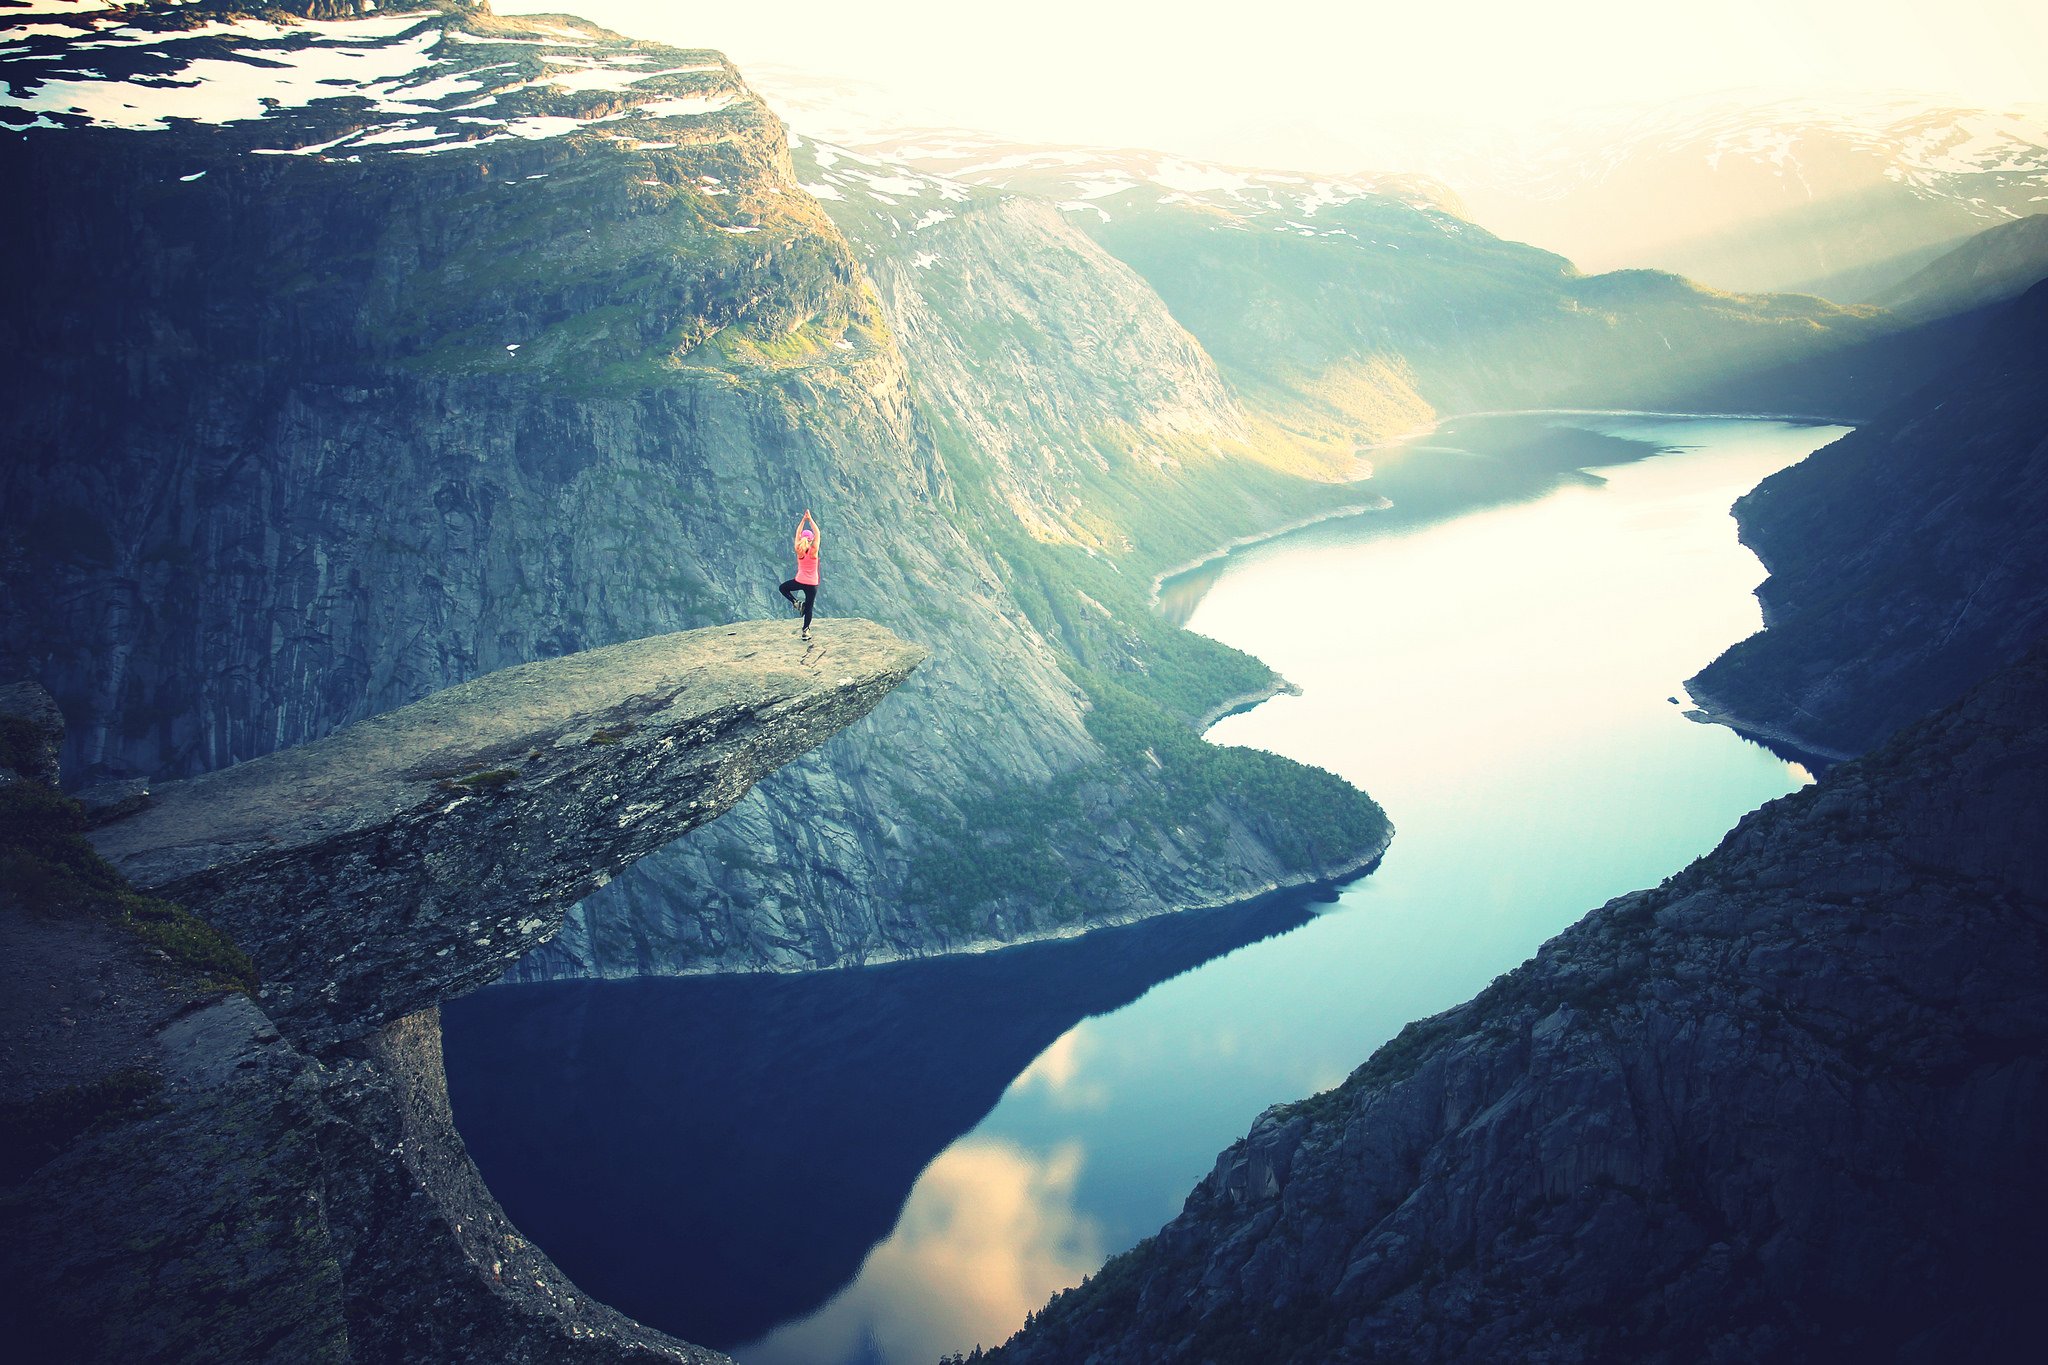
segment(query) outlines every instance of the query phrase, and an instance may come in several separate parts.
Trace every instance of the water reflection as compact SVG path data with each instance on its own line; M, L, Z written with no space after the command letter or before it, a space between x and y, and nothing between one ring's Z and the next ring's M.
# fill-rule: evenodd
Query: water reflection
M757 1365L809 1365L822 1361L934 1361L961 1342L983 1337L989 1323L1015 1323L1101 1264L1107 1255L1099 1225L1074 1207L1085 1151L1078 1141L1063 1142L1042 1155L1002 1141L970 1138L948 1149L922 1174L895 1230L867 1259L853 1285L818 1312L742 1349L741 1356Z
M458 1123L488 1183L514 1221L588 1292L647 1322L704 1344L727 1347L821 1303L853 1278L867 1252L895 1226L976 1235L984 1215L952 1207L975 1189L1051 1195L1073 1180L1080 1157L1032 1158L1031 1180L987 1154L926 1166L1012 1089L1030 1090L1066 1112L1107 1106L1108 1090L1082 1074L1077 1020L1127 1004L1155 985L1217 956L1307 922L1317 898L1300 894L1270 898L1246 910L1184 916L991 955L809 975L563 983L490 989L443 1007L451 1094ZM1075 1264L1066 1241L1067 1252L1028 1255L1004 1284L1029 1285L1042 1300L1049 1266ZM935 1264L923 1250L898 1246L879 1267ZM978 1283L941 1296L992 1303Z
M1598 430L1585 419L1565 422L1509 414L1453 419L1428 438L1375 451L1371 488L1385 505L1284 537L1289 546L1303 544L1306 536L1379 536L1417 529L1487 507L1530 501L1569 483L1601 482L1587 469L1639 459L1679 447L1664 438L1669 431L1636 432L1623 422ZM1213 558L1160 584L1157 607L1167 619L1185 626L1215 583L1244 563L1244 551Z

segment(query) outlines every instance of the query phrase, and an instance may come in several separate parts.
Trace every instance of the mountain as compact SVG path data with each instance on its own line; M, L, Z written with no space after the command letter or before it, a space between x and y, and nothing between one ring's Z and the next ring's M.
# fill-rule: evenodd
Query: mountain
M934 172L800 138L794 152L774 115L719 54L635 42L571 18L508 19L452 2L307 22L202 5L40 16L7 29L4 166L42 211L1 267L12 304L0 356L23 399L2 415L0 668L46 679L72 719L69 774L183 776L262 755L506 664L774 611L794 512L816 507L832 540L824 612L871 616L934 654L884 718L778 774L718 825L645 861L580 907L520 973L540 977L809 968L1013 942L1356 872L1387 843L1386 815L1328 773L1196 738L1206 717L1282 685L1256 660L1173 628L1151 608L1157 576L1240 536L1378 501L1361 449L1445 411L1551 405L1842 409L1886 386L1823 364L1889 324L1812 299L1726 296L1651 271L1584 277L1560 257L1493 237L1408 181L1318 182L1125 155L1111 171L1076 161ZM1810 363L1797 383L1775 377L1788 356Z
M1433 173L1454 187L1478 218L1505 234L1550 246L1595 269L1646 266L1678 272L1724 290L1809 292L1848 302L1877 301L1911 273L1963 239L2000 222L2036 213L2048 191L2048 106L1974 107L1932 98L1889 95L1836 100L1720 97L1586 118L1555 128L1532 128L1442 150L1430 159Z
M1863 752L1915 717L1955 699L1987 674L2018 657L2048 625L2048 552L2036 530L2048 512L2048 395L2040 381L2048 368L2048 282L1990 314L1958 361L1876 419L1761 484L1735 504L1742 536L1771 572L1759 590L1768 629L1730 648L1687 685L1704 711L1746 730L1831 757Z
M2048 808L2048 566L2031 532L2043 514L2041 365L2048 354L2048 282L2005 305L1956 317L1947 335L1975 327L1960 355L1876 419L1760 485L1735 506L1744 538L1766 562L1765 631L1734 647L1688 685L1711 718L1844 760L1816 786L1753 812L1713 852L1658 887L1610 901L1462 1007L1409 1026L1333 1091L1266 1112L1163 1230L1042 1310L991 1359L1021 1361L1606 1359L2018 1356L2031 1329L2035 1223L2048 1203L2041 1134L2048 1131L2048 1009L2040 986L2048 934L2048 865L2034 832Z
M1162 1230L1041 1310L992 1360L1008 1362L1637 1360L2022 1359L2033 1339L2048 1135L2048 859L2036 834L2048 812L2048 654L2038 651L1871 754L1746 817L1715 851L1660 886L1608 902L1465 1005L1407 1027L1335 1090L1263 1114Z
M979 173L1046 177L1062 165L1146 180L1146 166L1162 164L1196 190L1214 190L1230 179L1391 188L1423 197L1500 235L1557 251L1593 273L1644 267L1684 275L1720 291L1813 293L1847 303L1879 302L1913 271L1986 227L2036 213L2048 198L2048 105L1986 107L1944 98L1894 93L1792 99L1740 92L1539 118L1462 123L1441 116L1377 119L1369 131L1248 124L1237 134L1176 155L1023 146L989 134L936 125L876 87L780 67L757 72L775 107L797 127L860 150L972 179Z
M1227 699L1276 684L1257 662L1128 609L1137 623L1093 623L1115 592L1037 577L1004 547L1040 543L921 411L898 335L846 238L795 180L780 126L719 54L636 43L570 18L502 19L477 6L434 5L308 22L189 6L37 19L8 28L5 167L39 211L2 269L11 303L1 358L21 399L2 417L0 668L45 679L72 720L66 771L178 777L257 757L498 667L638 636L774 612L795 513L816 507L829 538L825 616L868 614L930 648L933 658L886 717L779 774L726 819L601 896L648 912L596 947L573 916L555 970L589 974L821 965L1015 940L1336 875L1375 856L1388 827L1370 800L1321 771L1197 741L1191 722ZM1175 557L1355 497L1279 475L1229 499L1137 448L1105 473L1131 503L1181 504L1192 519ZM1157 569L1108 526L1070 553L1138 604ZM1090 665L1060 643L1095 632Z
M1989 228L1951 250L1881 296L1877 301L1896 314L1917 319L1945 317L2018 296L2048 275L2048 213L2037 213L1997 227Z
M1845 309L1815 298L1729 295L1653 270L1585 276L1561 256L1501 239L1459 215L1457 199L1430 183L1405 177L1330 178L1229 167L1151 152L1024 147L949 129L870 133L859 150L869 176L910 181L926 175L1047 204L1141 277L1212 357L1268 443L1313 454L1328 478L1354 471L1358 447L1408 430L1438 413L1540 406L1731 407L1764 410L1841 411L1872 402L1883 389L1866 375L1820 366L1787 383L1784 367L1881 338L1894 325L1870 309Z

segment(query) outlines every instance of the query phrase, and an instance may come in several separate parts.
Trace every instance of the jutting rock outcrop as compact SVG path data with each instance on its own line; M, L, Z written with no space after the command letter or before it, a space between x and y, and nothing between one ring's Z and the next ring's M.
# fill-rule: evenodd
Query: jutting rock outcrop
M264 979L265 1008L294 1035L316 1042L341 1041L491 980L559 927L566 909L622 867L728 810L761 777L853 724L910 674L926 653L868 621L835 621L809 646L797 643L787 622L755 623L672 634L501 670L305 745L157 789L148 810L96 832L97 849L140 888L179 901L227 931L254 959Z
M0 1052L0 1113L11 1144L0 1170L0 1333L26 1360L561 1361L723 1361L589 1300L511 1226L483 1185L451 1122L440 1053L438 1000L486 980L559 923L564 907L614 869L725 810L766 773L859 720L924 659L924 651L865 621L832 621L827 637L806 648L786 622L710 628L504 669L310 745L156 790L151 807L92 833L99 849L149 891L174 891L238 937L264 979L255 994L221 990L221 975L187 967L194 950L135 928L173 908L138 895L85 841L85 814L46 785L24 779L0 787L0 986L9 1042ZM8 757L29 764L55 747L51 727L8 718ZM212 957L246 981L246 960L217 942ZM10 690L31 712L46 693Z
M1658 887L1610 901L1466 1005L1409 1026L1336 1090L1264 1114L1161 1232L1054 1302L993 1358L1013 1362L1612 1360L2021 1359L2034 1344L2048 1175L2048 822L2048 649L2040 651L1826 780L1747 816L1714 852Z

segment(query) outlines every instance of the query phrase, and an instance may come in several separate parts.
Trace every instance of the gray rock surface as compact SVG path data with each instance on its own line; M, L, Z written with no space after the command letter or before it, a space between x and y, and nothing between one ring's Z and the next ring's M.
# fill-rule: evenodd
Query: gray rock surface
M293 1046L248 998L232 996L170 1012L156 1031L147 1064L162 1080L158 1100L141 1118L96 1129L13 1188L0 1187L0 1310L14 1359L28 1362L139 1361L671 1361L707 1365L726 1357L676 1341L588 1299L510 1225L482 1185L448 1118L434 1010L393 1025L357 1049L319 1059Z
M62 713L48 690L36 682L19 682L0 687L0 718L4 718L4 752L0 752L0 774L12 774L15 779L55 786L58 782L60 755L65 728Z
M296 1038L324 1045L361 1035L493 978L556 930L567 907L627 864L727 811L764 775L861 719L926 657L925 651L864 620L833 620L805 645L790 622L749 623L667 635L500 670L308 744L157 789L150 809L95 832L95 847L138 886L186 905L229 933L259 966L266 1009Z
M111 823L139 812L149 805L151 798L150 784L147 779L136 778L94 784L72 794L85 812L88 824L95 826Z
M2048 651L2040 651L1866 757L1747 817L1716 850L1661 886L1609 902L1466 1005L1408 1027L1336 1090L1264 1114L1160 1233L1053 1303L993 1358L1013 1362L1634 1360L2021 1359L2033 1353L2048 1197L2048 790Z

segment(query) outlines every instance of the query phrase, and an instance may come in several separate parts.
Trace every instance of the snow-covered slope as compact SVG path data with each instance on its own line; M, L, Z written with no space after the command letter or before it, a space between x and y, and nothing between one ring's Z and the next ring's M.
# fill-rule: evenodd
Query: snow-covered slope
M512 20L431 8L331 20L209 17L175 8L81 12L46 3L41 14L0 13L0 127L42 137L93 127L143 131L197 130L252 155L309 155L339 159L386 155L433 155L517 139L535 141L577 134L608 139L624 151L703 138L713 117L744 95L735 70L716 53L659 54L570 18Z
M1250 168L1150 149L1044 145L919 119L886 93L857 81L826 78L784 67L751 65L748 77L793 128L876 159L970 184L993 187L1053 202L1064 212L1107 219L1120 196L1133 195L1136 202L1207 206L1246 220L1311 220L1317 212L1372 196L1461 214L1455 195L1441 183L1416 174L1317 174Z

